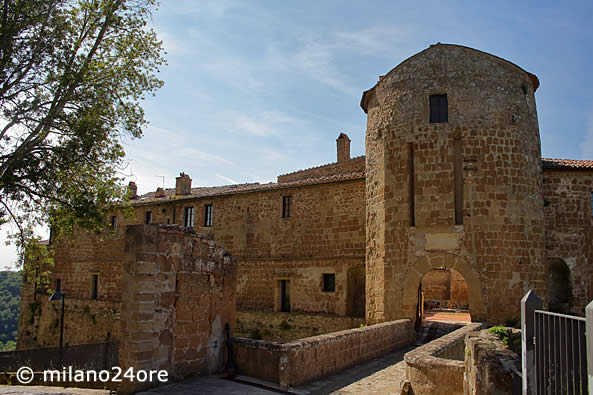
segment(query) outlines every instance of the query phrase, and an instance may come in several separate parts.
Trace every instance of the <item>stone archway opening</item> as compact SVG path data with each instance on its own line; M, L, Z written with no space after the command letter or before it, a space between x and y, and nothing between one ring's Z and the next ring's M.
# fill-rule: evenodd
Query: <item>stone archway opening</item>
M446 267L435 267L423 275L420 282L418 297L418 321L471 322L471 317L469 309L469 300L468 285L463 275L454 269Z
M546 283L548 306L550 312L563 313L565 314L570 312L571 293L570 270L564 261L559 258L550 258L548 261L546 273Z

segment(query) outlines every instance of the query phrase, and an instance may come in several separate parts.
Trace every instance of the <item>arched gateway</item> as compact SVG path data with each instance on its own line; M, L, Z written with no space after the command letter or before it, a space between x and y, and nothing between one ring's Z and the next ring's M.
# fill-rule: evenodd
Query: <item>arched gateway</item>
M472 320L479 321L484 319L484 313L481 286L481 282L478 274L463 258L457 257L447 254L440 254L429 257L425 256L418 259L408 272L403 286L402 305L401 316L405 318L416 319L418 304L418 300L417 291L420 286L423 277L433 269L444 268L453 269L462 275L467 285L468 307ZM444 267L442 264L443 260L445 263Z

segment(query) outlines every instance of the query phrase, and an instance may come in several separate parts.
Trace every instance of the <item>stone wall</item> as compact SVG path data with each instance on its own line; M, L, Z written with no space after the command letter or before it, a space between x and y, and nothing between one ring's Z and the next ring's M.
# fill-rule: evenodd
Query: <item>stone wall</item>
M104 342L120 338L120 313L121 303L106 301L92 301L87 299L73 298L67 296L64 305L64 326L63 339L64 345L74 345ZM17 343L17 350L21 350L40 347L58 346L60 337L61 307L61 301L48 301L48 294L39 294L34 302L29 294L26 300L21 302L21 310L19 316L19 331Z
M238 263L238 284L237 291L238 309L245 310L279 311L278 280L291 280L291 311L349 315L364 315L365 285L364 281L365 217L365 192L363 179L346 181L233 194L191 198L177 198L158 203L145 204L139 203L134 207L135 217L128 223L143 223L146 211L151 211L153 223L183 225L183 209L191 206L194 210L194 229L209 234L217 244L233 254ZM333 273L336 277L336 292L322 292L322 276L326 273ZM291 217L282 219L282 196L292 196ZM204 207L207 203L213 206L213 226L204 227Z
M419 347L403 356L406 364L406 378L410 383L413 394L420 395L445 394L456 395L463 395L464 367L463 345L466 334L480 328L483 324L477 323L472 323L429 343Z
M435 268L423 276L421 281L425 304L425 308L441 307L448 308L456 308L463 309L467 308L468 302L468 294L466 281L461 274L454 270L445 268Z
M120 332L119 316L121 305L121 289L120 284L123 274L123 264L125 260L124 245L124 227L120 226L114 231L109 231L98 234L91 234L84 232L76 232L69 238L51 246L55 251L53 267L41 267L36 271L32 268L25 277L21 289L21 295L17 349L59 345L59 322L61 314L61 302L49 302L48 288L55 289L58 279L61 283L61 290L66 293L64 328L64 344L84 344L118 339ZM92 298L92 275L98 275L98 291L96 300ZM44 284L41 274L45 271L49 272L49 284Z
M498 336L490 333L486 330L467 334L465 341L465 377L463 390L465 395L522 394L521 357L503 344Z
M593 215L592 211L593 173L585 171L549 170L545 169L543 175L544 197L544 208L546 228L546 280L550 275L550 266L554 259L559 259L563 261L570 273L569 278L570 284L569 306L564 313L573 312L577 315L584 316L584 309L586 305L593 297ZM548 293L543 302L548 303Z
M280 280L290 280L290 312L325 313L335 315L350 316L356 314L364 316L364 297L365 293L364 258L352 258L344 257L327 259L253 260L246 258L241 259L238 267L237 282L238 303L237 308L241 310L264 311L280 311ZM335 292L325 292L323 288L323 274L335 274Z
M304 383L320 377L324 377L343 369L413 343L415 339L415 334L411 320L400 320L354 329L346 330L308 338L288 343L279 343L237 338L233 338L233 350L239 374L276 382L284 388Z
M126 233L126 255L125 274L122 284L121 332L120 365L123 370L132 366L136 369L163 369L168 371L170 377L180 378L190 375L202 375L221 371L225 365L227 354L224 329L227 323L232 331L235 320L235 287L236 263L226 252L207 237L173 226L137 225L128 227ZM125 391L136 391L145 386L139 383L126 383Z
M235 328L233 336L238 337L277 342L289 342L295 340L332 332L361 327L365 322L364 318L358 317L350 317L322 314L307 314L291 313L269 312L256 312L238 311Z
M284 183L315 178L326 177L341 173L349 173L363 171L365 170L365 156L360 156L358 157L335 163L325 165L281 175L277 176L277 183Z
M363 94L362 105L368 115L366 141L367 251L367 322L416 317L418 303L417 292L421 277L435 267L445 267L457 270L467 281L469 309L473 319L500 322L519 317L519 300L529 288L544 289L544 225L541 152L534 93L538 85L537 78L509 62L495 56L462 46L437 44L409 58L380 79L374 87ZM430 123L430 95L447 94L448 122Z
M451 275L449 270L436 268L425 274L422 280L422 289L425 301L428 300L448 301L451 296Z

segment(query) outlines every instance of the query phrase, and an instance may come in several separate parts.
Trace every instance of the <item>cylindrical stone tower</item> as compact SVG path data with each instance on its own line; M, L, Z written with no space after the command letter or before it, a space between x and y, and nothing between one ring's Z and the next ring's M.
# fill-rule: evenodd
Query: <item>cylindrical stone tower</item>
M361 106L368 115L366 141L367 253L367 322L372 323L417 316L421 277L433 268L446 267L461 272L467 283L471 319L503 322L520 317L520 299L530 287L540 292L544 282L544 225L540 142L534 93L539 84L536 76L501 58L463 46L437 44L411 57L383 76L373 88L363 94Z

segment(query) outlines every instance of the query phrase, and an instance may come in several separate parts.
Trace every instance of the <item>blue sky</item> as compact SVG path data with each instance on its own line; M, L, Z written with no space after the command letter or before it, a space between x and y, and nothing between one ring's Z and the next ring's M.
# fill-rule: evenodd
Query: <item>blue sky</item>
M153 19L153 24L167 51L168 65L160 74L166 85L144 105L150 123L141 140L126 140L129 165L127 179L138 182L139 193L146 193L165 183L165 187L172 187L179 172L184 171L192 177L194 186L274 181L279 174L335 161L335 140L340 132L345 132L352 138L352 156L364 155L365 113L358 107L362 92L372 87L376 81L403 60L437 42L460 44L482 50L504 58L537 75L541 84L536 94L543 157L593 159L593 25L593 2L511 2L409 1L310 1L288 2L217 0L184 1L180 0L163 0ZM14 260L13 248L0 246L0 261L9 264Z

